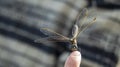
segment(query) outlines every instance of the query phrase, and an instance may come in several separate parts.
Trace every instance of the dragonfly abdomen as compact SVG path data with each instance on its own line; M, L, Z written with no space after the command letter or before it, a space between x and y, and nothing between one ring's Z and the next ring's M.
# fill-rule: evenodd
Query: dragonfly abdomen
M78 34L78 25L74 25L73 29L72 30L72 35L74 39Z

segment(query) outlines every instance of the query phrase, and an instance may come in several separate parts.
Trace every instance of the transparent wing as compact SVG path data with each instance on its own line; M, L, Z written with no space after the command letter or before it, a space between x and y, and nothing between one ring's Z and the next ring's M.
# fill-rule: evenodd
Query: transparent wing
M55 42L67 42L71 39L67 38L66 38L59 36L51 36L49 37L48 37L37 39L33 42L35 42L39 43L48 41Z
M83 23L86 18L87 18L88 12L86 8L85 8L83 9L82 9L80 13L78 15L76 19L76 21L73 26L72 31L73 38L76 38L78 36L79 32L80 31L82 26L83 26L84 23Z
M75 23L74 24L74 25L78 25L80 29L81 27L82 26L84 21L87 17L88 13L88 11L85 7L84 9L82 9L80 13L78 15Z
M58 33L50 29L46 28L41 28L43 32L43 33L51 35L50 36L43 38L37 39L34 41L38 43L50 41L55 42L66 42L70 40L69 38Z
M45 33L50 34L52 35L50 36L57 36L62 37L66 39L68 39L68 37L62 35L50 29L46 28L40 28L43 29Z
M91 22L87 23L84 23L81 27L78 33L77 37L78 37L80 33L90 26L95 22L96 18L94 18Z

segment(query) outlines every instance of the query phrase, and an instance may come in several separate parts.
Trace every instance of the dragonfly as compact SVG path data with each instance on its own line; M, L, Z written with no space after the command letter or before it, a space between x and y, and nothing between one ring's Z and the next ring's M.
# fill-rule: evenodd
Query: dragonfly
M96 18L94 16L93 20L87 23L82 22L87 18L86 17L88 16L88 12L87 8L82 9L81 11L76 18L75 22L73 24L71 33L72 35L72 37L68 37L58 33L50 29L46 28L42 28L42 29L54 34L55 34L55 36L51 36L43 38L37 39L34 41L38 43L46 40L50 41L59 42L70 42L71 44L71 48L70 49L71 51L75 51L78 50L77 41L80 34L80 33L90 26L95 22ZM82 19L83 21L81 21Z

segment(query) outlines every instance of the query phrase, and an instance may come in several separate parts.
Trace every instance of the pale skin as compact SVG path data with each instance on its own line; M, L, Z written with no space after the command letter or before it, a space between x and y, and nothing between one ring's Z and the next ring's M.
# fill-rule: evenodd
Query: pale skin
M78 51L73 51L68 57L65 63L64 67L80 67L81 59L81 53Z

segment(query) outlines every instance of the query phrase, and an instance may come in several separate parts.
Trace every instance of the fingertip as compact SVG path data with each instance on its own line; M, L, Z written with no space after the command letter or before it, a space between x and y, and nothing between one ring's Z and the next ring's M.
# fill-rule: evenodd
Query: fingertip
M81 53L78 51L73 51L67 59L65 63L65 67L79 67L81 62Z
M72 61L75 61L77 63L81 63L81 53L78 51L74 51L70 54L70 58L74 60Z
M74 51L70 54L73 56L81 56L81 53L78 51Z

